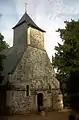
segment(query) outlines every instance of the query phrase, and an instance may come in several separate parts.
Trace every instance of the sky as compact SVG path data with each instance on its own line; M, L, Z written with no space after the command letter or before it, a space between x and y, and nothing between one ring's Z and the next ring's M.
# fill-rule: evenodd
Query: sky
M52 59L52 54L54 57L55 51L54 49L58 42L62 44L62 40L60 38L59 33L58 33L55 31L59 28L65 28L65 26L64 21L68 21L72 19L74 20L78 20L79 18L79 0L0 0L0 32L3 34L5 39L4 39L11 47L13 44L13 31L12 29L16 24L25 12L25 3L27 3L27 7L26 8L29 15L34 21L38 26L46 31L45 36L44 34L45 49L47 52L51 62Z

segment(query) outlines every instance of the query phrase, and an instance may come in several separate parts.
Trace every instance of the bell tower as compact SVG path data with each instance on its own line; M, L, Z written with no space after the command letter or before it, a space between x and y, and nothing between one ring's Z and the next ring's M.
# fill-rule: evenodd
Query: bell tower
M19 21L15 26L16 27L13 27L14 32L13 45L13 46L24 45L22 46L30 45L37 48L42 49L44 49L44 33L45 31L38 27L34 22L29 16L26 11L26 7L25 9L25 13Z

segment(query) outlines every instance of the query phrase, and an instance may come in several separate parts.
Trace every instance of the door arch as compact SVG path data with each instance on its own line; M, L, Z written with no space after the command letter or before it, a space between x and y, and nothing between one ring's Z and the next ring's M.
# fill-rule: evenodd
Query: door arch
M43 106L43 95L44 94L40 93L38 94L37 95L37 100L38 112L42 111L40 110L40 106Z

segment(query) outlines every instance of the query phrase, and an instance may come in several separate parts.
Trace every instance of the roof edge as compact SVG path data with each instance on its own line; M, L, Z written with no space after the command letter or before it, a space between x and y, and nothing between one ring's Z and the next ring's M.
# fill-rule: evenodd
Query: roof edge
M38 28L32 25L28 24L28 26L32 27L43 32L47 32L45 31L38 27Z
M19 24L18 24L11 29L14 29L20 25L26 22L25 19L24 21Z
M30 26L36 29L41 31L42 32L47 32L38 27L36 27L30 24L27 25ZM12 28L13 29L14 29L24 23L26 23L25 19L24 21L17 25Z

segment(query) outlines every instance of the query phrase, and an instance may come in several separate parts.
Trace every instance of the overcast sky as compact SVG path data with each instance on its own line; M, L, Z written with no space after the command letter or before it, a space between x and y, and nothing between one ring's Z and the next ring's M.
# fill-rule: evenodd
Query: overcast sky
M0 0L0 14L2 14L2 16L0 18L0 32L4 35L5 39L10 46L12 46L13 42L13 32L12 27L15 26L18 21L24 13L25 11L25 5L26 1L28 3L27 8L27 12L31 18L35 21L37 25L46 31L45 38L45 48L47 52L50 59L50 61L52 57L52 53L54 56L55 50L54 52L54 48L57 44L57 42L60 42L61 44L61 40L58 33L55 31L59 28L64 28L65 24L64 23L65 20L69 20L71 19L78 20L79 18L79 0Z

